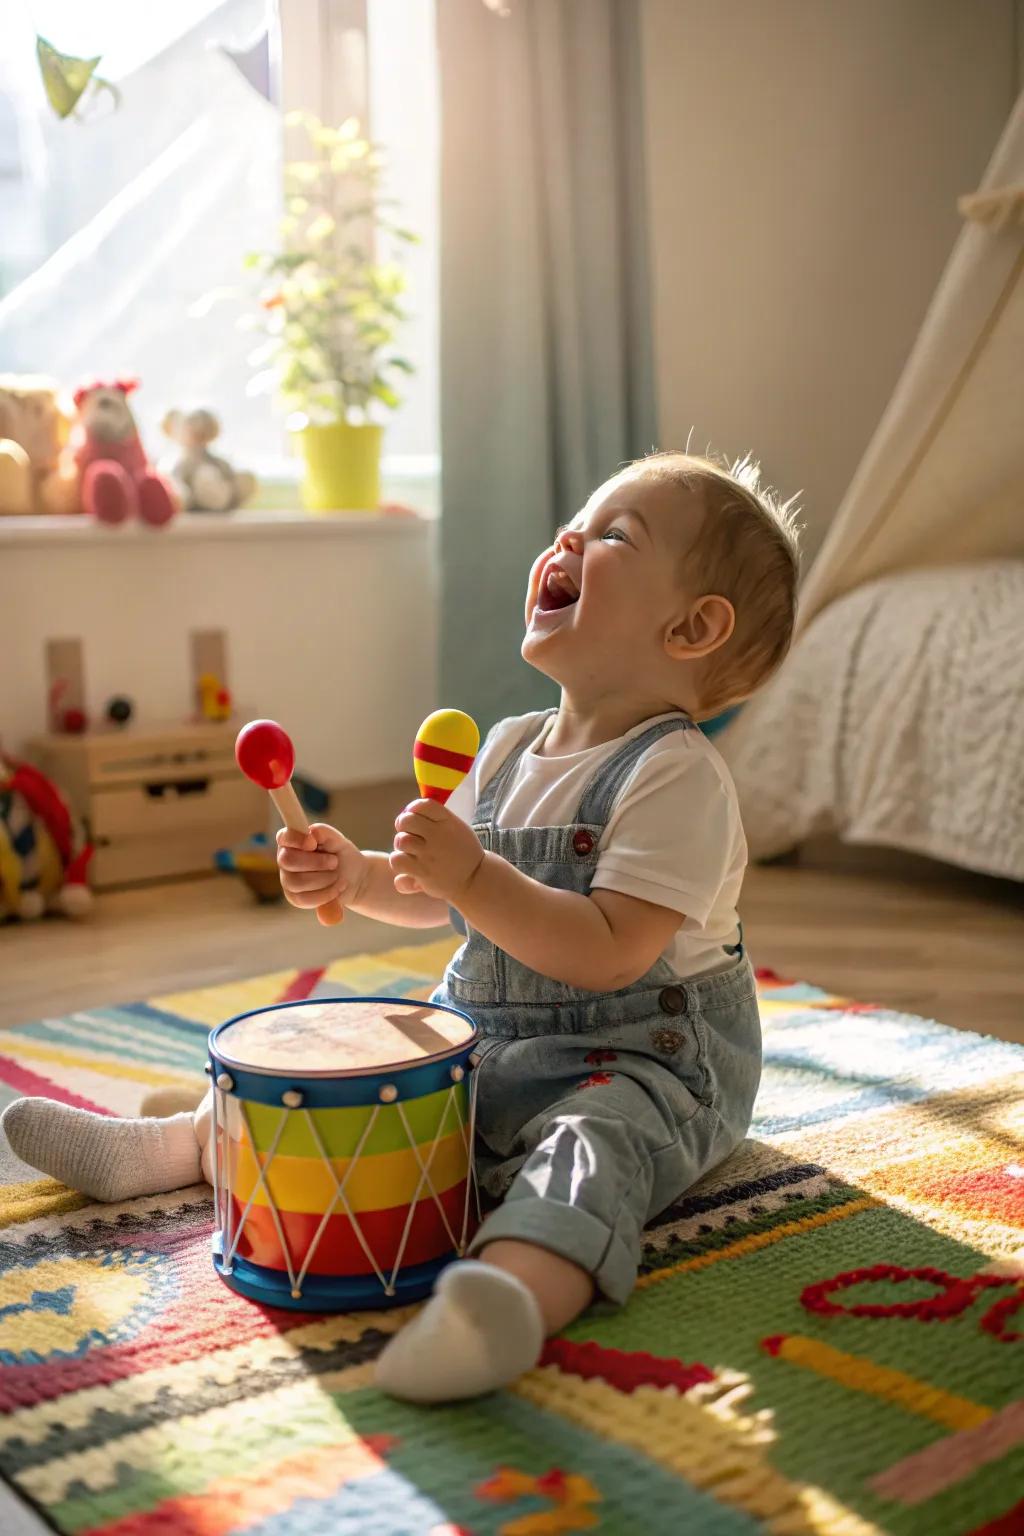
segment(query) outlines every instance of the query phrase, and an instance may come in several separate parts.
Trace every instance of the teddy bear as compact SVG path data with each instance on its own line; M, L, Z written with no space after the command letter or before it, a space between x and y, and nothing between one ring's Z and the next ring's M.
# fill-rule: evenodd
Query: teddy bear
M79 502L81 510L108 524L118 524L135 515L154 527L168 523L179 507L173 486L149 464L127 398L137 387L137 379L87 381L76 390L73 397L78 415L66 453L79 475Z
M192 409L187 411L170 410L162 423L165 434L183 451L162 465L175 487L185 510L220 512L236 509L251 497L256 487L256 479L251 473L234 470L226 460L211 453L208 446L219 435L220 424L216 416L208 409Z
M0 375L0 515L72 514L78 510L78 486L73 467L61 464L61 451L69 433L69 420L60 406L57 385L48 378L25 375Z

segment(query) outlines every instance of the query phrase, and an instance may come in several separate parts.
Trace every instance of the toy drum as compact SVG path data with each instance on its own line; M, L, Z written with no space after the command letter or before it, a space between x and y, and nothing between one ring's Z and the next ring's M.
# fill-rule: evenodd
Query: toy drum
M209 1036L209 1072L213 1081L215 1269L234 1290L263 1303L306 1310L344 1310L409 1302L427 1295L443 1266L462 1253L479 1216L472 1172L475 1097L469 1063L478 1035L472 1020L452 1009L383 998L342 998L286 1004L245 1014L216 1027Z

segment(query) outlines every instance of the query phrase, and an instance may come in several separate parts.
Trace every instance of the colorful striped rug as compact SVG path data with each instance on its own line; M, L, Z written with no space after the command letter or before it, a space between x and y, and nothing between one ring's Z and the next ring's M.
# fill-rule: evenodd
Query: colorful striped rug
M403 1317L395 1312L322 1318L267 1312L227 1292L209 1265L210 1202L206 1187L102 1208L43 1180L7 1188L0 1202L0 1471L55 1530L93 1536L306 1536L546 1535L568 1531L855 1536L874 1531L950 1536L1010 1536L1024 1527L1024 1049L841 999L767 975L762 980L767 1065L750 1142L650 1230L640 1289L623 1312L594 1310L549 1346L542 1365L507 1392L471 1405L422 1411L384 1399L371 1387L372 1358ZM134 1112L148 1087L196 1080L208 1026L248 1007L311 994L425 994L449 947L434 945L342 961L325 972L290 973L32 1024L5 1034L0 1078L10 1092L40 1092L111 1113Z

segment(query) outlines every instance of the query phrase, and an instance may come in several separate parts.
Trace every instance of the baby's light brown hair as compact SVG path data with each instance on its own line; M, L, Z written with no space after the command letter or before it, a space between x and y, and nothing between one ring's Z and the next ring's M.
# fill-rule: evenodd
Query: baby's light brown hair
M796 497L784 502L772 488L762 486L760 467L749 455L731 463L681 452L657 452L635 462L630 469L641 477L677 485L697 501L703 513L700 531L683 558L686 583L699 585L700 594L717 594L730 600L735 612L735 627L729 639L706 659L701 681L700 718L709 718L748 697L770 677L784 659L791 643L795 619L799 564Z

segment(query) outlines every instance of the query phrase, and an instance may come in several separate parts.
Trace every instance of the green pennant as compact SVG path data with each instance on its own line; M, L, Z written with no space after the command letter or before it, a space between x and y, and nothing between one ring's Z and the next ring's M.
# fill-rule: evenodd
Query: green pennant
M57 116L64 119L72 115L90 84L109 91L116 101L119 94L111 83L94 75L101 56L90 59L83 59L61 53L42 37L37 35L36 48L42 79L49 103Z

